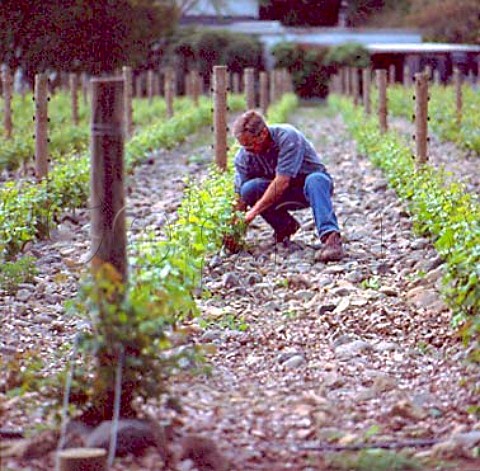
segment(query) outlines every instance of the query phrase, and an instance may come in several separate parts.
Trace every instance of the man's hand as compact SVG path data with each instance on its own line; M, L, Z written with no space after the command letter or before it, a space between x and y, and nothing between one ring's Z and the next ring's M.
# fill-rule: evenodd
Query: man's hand
M246 212L245 216L245 220L246 224L250 224L253 220L258 214L252 208L247 212Z

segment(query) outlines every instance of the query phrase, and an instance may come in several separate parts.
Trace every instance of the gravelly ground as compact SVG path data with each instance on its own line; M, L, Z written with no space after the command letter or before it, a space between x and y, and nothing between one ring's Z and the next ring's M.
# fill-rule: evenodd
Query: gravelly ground
M347 257L340 263L325 265L314 262L316 237L310 210L297 212L303 228L286 247L270 244L271 231L264 222L256 220L248 235L249 250L236 255L217 254L209 261L204 280L211 296L199 300L202 316L211 326L205 330L192 326L194 342L213 345L209 357L213 370L211 377L180 375L170 386L185 407L182 413L167 412L154 403L148 410L159 418L172 417L182 433L192 432L213 438L230 463L229 470L329 469L323 455L300 450L303 445L324 441L346 444L365 439L371 433L374 440L414 438L444 438L456 432L480 429L480 423L465 410L477 401L472 388L479 379L478 370L464 363L464 351L449 323L451 314L438 297L442 264L428 240L413 236L408 215L378 171L356 153L340 119L313 108L302 108L294 115L293 122L311 137L336 181L335 205L346 243ZM24 299L2 298L7 308L1 346L5 355L22 348L43 350L49 359L64 342L71 340L78 318L65 321L61 302L73 295L87 245L86 214L80 216L80 226L66 224L55 233L53 240L33 245L30 252L37 256L40 271L35 285L22 287ZM185 172L198 173L200 166L185 166L184 155L194 152L206 157L210 149L198 140L173 152L161 154L153 165L139 168L130 198L132 238L148 224L157 224L178 205L182 189L181 177ZM42 423L41 410L35 408L24 414L25 400L10 399L2 420L8 425ZM140 460L119 460L114 469L160 469L154 454ZM36 460L22 469L48 469L47 460ZM174 469L195 469L186 460ZM34 403L35 393L27 401Z

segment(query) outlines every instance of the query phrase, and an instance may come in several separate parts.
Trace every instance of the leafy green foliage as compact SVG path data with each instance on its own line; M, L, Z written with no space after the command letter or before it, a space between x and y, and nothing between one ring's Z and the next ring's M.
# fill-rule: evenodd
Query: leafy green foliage
M329 73L328 69L324 64L324 58L327 50L306 50L300 46L285 42L276 44L272 49L272 53L275 58L275 68L286 68L291 73L295 90L298 95L302 97L325 97L328 92L328 88L327 84L329 77Z
M463 148L475 154L480 156L480 132L480 94L467 85L463 85L462 91L463 98L462 119L460 126L457 124L455 91L453 87L432 86L429 91L430 96L429 109L429 126L441 139L454 142ZM413 113L414 105L412 98L413 91L401 86L388 87L389 111L393 114L410 119ZM378 98L378 93L373 91L372 97L375 103Z
M26 257L22 257L15 261L3 263L0 267L0 288L4 290L9 294L13 294L17 291L19 283L27 283L32 281L37 272L35 265L35 258L27 256Z
M410 150L394 132L381 135L376 121L372 118L366 120L361 110L355 109L351 103L345 99L335 97L331 99L332 105L341 111L351 132L357 141L361 152L365 153L373 162L385 172L390 182L400 197L408 201L410 214L413 214L415 228L420 232L433 238L435 247L441 256L446 260L447 272L444 279L444 294L454 313L454 323L462 327L461 331L466 341L479 342L480 335L480 203L474 195L467 193L463 185L458 183L448 183L443 173L427 165L416 171ZM479 361L480 353L478 348L472 352L472 359Z
M331 47L328 51L324 61L326 65L336 68L344 67L359 67L357 68L368 67L370 64L370 55L367 49L363 45L356 43L345 43L338 46Z
M83 207L87 201L89 189L89 155L85 153L80 155L69 155L59 156L47 179L39 183L24 180L19 182L6 182L0 190L0 259L10 258L21 250L25 243L36 238L47 237L52 226L62 209ZM199 107L176 114L172 119L146 128L137 134L127 143L125 148L127 172L144 160L151 151L158 148L170 148L203 125L211 123L211 112L209 100L203 99ZM229 102L233 111L244 108L244 99L234 98Z
M355 453L344 452L327 458L329 469L336 470L373 471L397 471L416 470L423 469L419 461L404 454L380 449L368 449Z

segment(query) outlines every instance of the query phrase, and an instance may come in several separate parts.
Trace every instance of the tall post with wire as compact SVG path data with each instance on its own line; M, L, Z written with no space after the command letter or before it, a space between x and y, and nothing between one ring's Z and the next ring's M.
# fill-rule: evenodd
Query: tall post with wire
M387 106L387 71L382 69L376 71L376 78L379 98L378 108L378 112L379 124L381 133L385 133L388 129L387 118L388 113Z
M5 137L10 140L12 136L12 97L12 76L9 67L4 66L2 73L3 96L4 98L4 123Z
M222 170L226 170L227 166L227 124L226 120L227 112L227 66L214 66L213 71L213 88L214 114L213 118L215 142L214 144L215 154L215 160L218 167Z
M419 167L426 163L428 159L427 153L428 131L428 76L424 73L417 73L415 76L415 133L416 155L416 161L417 167Z
M40 180L47 177L48 173L48 87L47 82L48 80L46 74L42 73L35 75L35 174L37 179Z

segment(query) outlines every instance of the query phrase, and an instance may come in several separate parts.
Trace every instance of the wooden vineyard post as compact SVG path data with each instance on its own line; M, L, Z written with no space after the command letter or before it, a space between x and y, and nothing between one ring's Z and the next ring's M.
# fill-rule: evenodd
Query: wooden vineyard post
M352 77L352 91L353 95L354 105L357 106L359 102L359 95L360 91L359 82L358 70L356 67L352 67L351 71Z
M78 77L76 73L71 73L69 76L69 82L71 97L72 117L72 121L75 126L77 126L79 122L78 111Z
M85 72L81 74L81 83L82 89L83 101L84 105L87 105L88 103L88 84L89 80L87 75Z
M142 75L141 73L135 77L135 97L137 98L141 98L142 96Z
M164 85L165 89L164 91L167 110L167 117L170 118L174 116L173 102L174 98L173 69L169 67L165 71L165 78Z
M266 115L268 107L268 73L264 71L262 71L259 76L260 84L260 105L261 111L263 115Z
M235 94L239 94L240 92L240 77L239 73L234 72L232 76L232 83L233 93Z
M215 142L214 146L215 150L215 160L218 167L222 170L226 170L227 166L227 124L226 120L227 112L227 66L214 66L213 71L213 90L214 112L213 120L214 124L214 130Z
M439 86L441 84L441 80L440 71L437 69L435 69L433 73L433 80L435 85Z
M191 72L192 76L192 80L191 84L192 88L192 96L195 106L198 107L199 103L200 87L200 83L199 74L197 70L195 70Z
M124 111L125 115L124 119L125 125L125 137L130 138L133 134L133 107L132 103L133 91L132 75L132 71L131 67L124 66L122 70L124 82Z
M270 71L269 76L270 87L269 92L269 100L270 104L273 104L276 100L276 90L275 75L275 71L274 69Z
M462 105L463 101L462 94L462 78L460 70L457 68L455 68L453 77L454 81L455 92L456 102L456 123L459 128L461 126L462 118Z
M411 86L411 76L410 67L407 65L405 65L403 71L403 85L407 88Z
M387 71L383 69L376 71L377 86L379 95L378 111L379 123L381 133L384 133L388 130L387 117Z
M72 448L61 451L58 453L59 465L59 471L107 471L107 453L105 449L101 448Z
M427 81L430 81L432 78L432 67L430 65L426 65L424 69L424 74L426 75L427 79Z
M415 76L415 132L416 154L416 161L418 167L426 163L428 159L427 154L428 128L428 76L424 73L417 73Z
M192 98L192 77L191 72L187 72L184 77L184 88L185 96L187 97Z
M154 74L153 70L148 70L147 75L147 93L149 104L151 104L153 100L154 88Z
M5 66L2 71L3 96L4 98L4 123L5 137L10 140L12 136L12 85L12 78L9 67Z
M35 75L35 174L37 179L40 180L47 177L48 173L48 81L45 73Z
M110 263L120 276L122 281L126 281L127 273L125 214L124 175L124 80L119 78L101 79L92 79L91 155L90 200L91 215L92 269L94 273L105 263Z
M362 87L363 97L363 102L365 113L369 115L371 112L370 87L371 89L371 74L369 68L365 68L362 72L362 81L363 89Z
M246 104L247 109L255 109L255 85L254 68L246 68L244 71L244 82L245 86Z
M346 79L345 68L343 67L341 67L339 71L340 77L341 90L341 94L344 95L346 94L346 84L347 80Z
M351 69L352 68L348 67L345 69L346 79L346 95L349 97L351 97L352 93L352 78Z
M394 64L390 64L389 67L389 83L390 85L394 85L396 80L396 71L395 66Z

